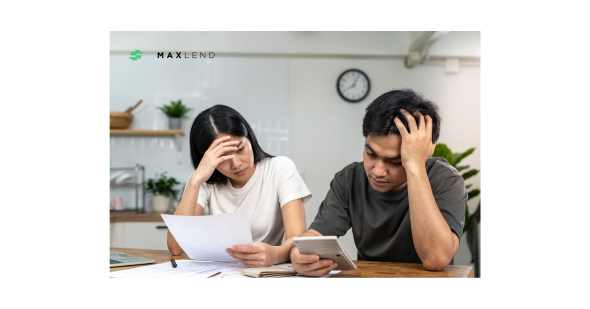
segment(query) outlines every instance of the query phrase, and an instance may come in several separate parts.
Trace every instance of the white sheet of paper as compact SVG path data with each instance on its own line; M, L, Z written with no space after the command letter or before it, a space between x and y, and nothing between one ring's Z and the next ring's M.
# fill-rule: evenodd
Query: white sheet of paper
M157 278L180 277L199 277L199 273L202 276L208 273L207 277L226 268L230 268L234 266L234 264L186 260L175 260L178 266L179 267L173 268L170 262L163 263L135 268L119 271L110 272L110 277L117 278Z
M185 277L182 278L208 278L214 275L223 271L223 269L216 269L218 270L214 270L205 272L196 273L188 275ZM228 268L223 268L226 269Z
M237 263L234 267L230 268L226 268L218 275L212 278L215 279L225 279L232 278L245 279L249 278L253 279L252 277L246 276L242 274L242 270L249 267L241 263Z
M171 233L180 246L187 254L192 259L197 260L220 261L237 261L224 251L234 245L253 245L248 217L246 212L237 212L227 214L204 216L190 216L168 215L162 214L162 217Z
M249 268L241 263L237 263L234 267L230 268L226 268L218 275L212 278L224 279L233 278L247 278L256 279L251 277L243 275L241 271L245 268ZM319 278L326 278L341 272L341 270L334 270L322 277L310 277L302 276L298 274L294 276L282 277L275 279L288 278L310 279ZM293 269L292 263L283 263L281 264L272 265L272 267L283 267Z

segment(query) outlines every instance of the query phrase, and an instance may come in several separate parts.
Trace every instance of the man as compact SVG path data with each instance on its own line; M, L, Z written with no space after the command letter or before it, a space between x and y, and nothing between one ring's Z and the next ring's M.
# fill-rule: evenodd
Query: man
M465 204L467 195L462 177L444 158L430 158L434 151L440 130L440 118L437 105L411 90L406 89L387 92L376 99L367 107L362 127L365 144L363 151L363 161L350 164L336 174L330 185L330 190L319 208L317 216L307 231L298 237L321 236L343 236L351 226L358 253L358 260L422 263L426 270L441 270L451 263L458 249L464 223ZM338 266L331 259L320 260L318 256L301 254L297 248L293 247L290 254L294 270L304 276L323 276Z

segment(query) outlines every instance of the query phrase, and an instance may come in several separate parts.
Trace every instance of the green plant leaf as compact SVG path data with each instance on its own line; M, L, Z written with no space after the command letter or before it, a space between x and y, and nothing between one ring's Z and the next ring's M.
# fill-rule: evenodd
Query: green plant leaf
M469 165L458 166L456 165L466 157L472 154L476 148L471 148L466 151L462 153L452 153L446 144L438 143L433 153L432 157L442 157L446 159L449 164L456 168L458 172L469 169ZM467 231L470 226L473 216L469 214L468 207L467 203L465 203L465 224L463 230L463 234ZM463 179L466 180L478 174L480 170L472 169L462 174ZM479 189L474 189L468 192L468 200L477 196L481 194ZM474 184L469 184L465 186L466 190L472 187Z
M480 190L478 189L474 189L468 192L468 200L469 200L479 195L480 194Z
M448 163L454 166L451 162L452 162L452 154L448 147L444 144L439 143L436 146L433 154L432 157L441 157L446 159Z
M477 173L478 175L479 170L473 169L471 170L470 170L463 174L462 176L464 180L468 180L467 179L472 177L476 175Z
M466 151L462 153L458 154L453 154L453 162L451 165L455 166L456 165L463 159L468 156L472 154L476 148L471 148Z
M461 154L459 153L452 153L451 160L452 161L448 163L452 165L453 166L457 165L454 162L458 159Z
M469 168L469 165L464 165L466 166L456 166L454 167L458 170L456 171L461 171L465 169Z
M166 171L160 174L156 174L157 179L148 179L146 183L146 190L154 193L155 194L160 194L169 197L172 195L176 199L176 190L173 189L173 186L180 183L173 177L168 178L166 175Z
M169 112L167 108L165 106L163 107L157 107L158 109L162 111L162 112L168 116L169 116Z
M175 101L171 101L170 105L164 105L157 108L159 109L167 115L168 117L173 118L180 118L185 116L188 112L192 110L191 108L187 108L186 106L182 104L181 100Z

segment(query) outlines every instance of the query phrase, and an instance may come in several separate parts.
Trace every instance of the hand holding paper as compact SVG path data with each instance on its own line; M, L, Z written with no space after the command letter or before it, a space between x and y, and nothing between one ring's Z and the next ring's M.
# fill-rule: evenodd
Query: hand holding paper
M199 260L218 261L237 261L224 251L235 245L242 245L249 246L253 245L251 233L247 213L243 212L237 212L228 214L205 216L189 216L169 215L161 214L169 230L180 246L187 254L191 259Z

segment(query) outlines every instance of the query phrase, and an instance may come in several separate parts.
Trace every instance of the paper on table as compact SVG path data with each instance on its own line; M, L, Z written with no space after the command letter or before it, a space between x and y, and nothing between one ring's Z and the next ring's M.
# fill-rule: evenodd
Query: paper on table
M248 267L241 263L237 263L234 267L230 268L226 268L217 276L212 278L220 278L218 279L227 278L254 278L252 277L246 276L241 273L243 269ZM342 271L340 270L334 270L322 277L310 277L302 276L298 274L294 276L281 277L279 278L298 278L303 279L322 278L326 278ZM292 263L281 263L283 264L271 265L274 267L283 267L293 269Z
M198 260L221 261L237 261L224 251L234 245L253 245L251 233L247 213L243 212L236 212L227 214L204 216L190 216L168 215L162 214L162 217L171 233L180 246L187 254L191 259Z
M208 278L223 271L223 269L216 269L216 270L209 271L191 274L184 277L182 278ZM229 268L224 268L224 269L228 269ZM232 263L231 265L233 265Z
M209 273L210 277L212 271L217 270L217 273L223 269L234 266L234 264L185 260L175 260L178 266L179 267L173 268L170 262L162 263L148 266L144 266L120 271L115 271L110 273L110 277L117 278L155 278L178 277L199 277L199 274L204 274Z
M238 278L242 279L247 278L251 278L253 277L249 277L242 274L242 270L246 268L248 268L249 267L241 263L237 263L234 267L230 268L225 268L218 276L212 277L218 279L225 278L223 279L232 278Z

